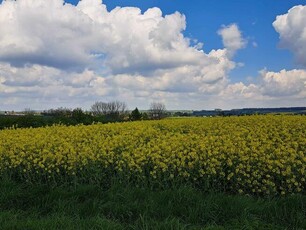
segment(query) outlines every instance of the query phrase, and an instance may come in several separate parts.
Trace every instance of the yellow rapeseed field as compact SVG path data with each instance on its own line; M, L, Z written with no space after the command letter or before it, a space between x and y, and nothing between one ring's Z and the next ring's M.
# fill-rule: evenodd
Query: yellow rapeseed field
M0 175L9 175L29 182L44 181L58 181L71 177L93 182L100 178L119 178L137 183L153 183L167 184L175 182L190 183L204 189L213 189L235 193L252 194L277 194L306 193L306 116L283 116L254 116L219 118L166 119L161 121L148 121L105 124L96 124L88 126L56 126L32 129L12 129L0 131Z

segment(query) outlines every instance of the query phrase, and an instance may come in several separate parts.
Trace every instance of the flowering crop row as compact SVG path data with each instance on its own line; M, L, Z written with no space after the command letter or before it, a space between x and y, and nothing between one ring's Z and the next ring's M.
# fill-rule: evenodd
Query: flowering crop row
M209 118L170 119L159 121L149 121L108 124L104 125L98 124L87 126L55 126L43 128L31 129L0 130L0 174L5 175L9 174L31 182L52 180L58 181L66 177L70 177L93 181L103 177L113 178L118 177L124 180L132 180L138 183L155 183L166 184L174 181L187 182L203 188L222 190L237 193L260 194L273 194L306 193L306 116L251 116L249 117Z

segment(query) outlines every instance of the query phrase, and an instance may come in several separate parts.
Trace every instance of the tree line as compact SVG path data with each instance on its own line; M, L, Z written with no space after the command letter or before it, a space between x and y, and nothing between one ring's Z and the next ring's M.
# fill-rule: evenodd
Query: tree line
M129 111L126 103L121 101L115 101L107 102L97 101L91 106L89 111L86 111L81 108L70 109L61 107L56 109L51 109L38 113L28 108L23 111L19 116L12 114L0 115L0 129L15 127L23 128L28 127L36 127L49 126L54 124L75 125L80 124L89 125L95 123L103 123L114 122L131 121L144 120L157 119L161 119L167 116L167 112L165 104L160 102L154 102L150 104L150 109L141 113L137 107L133 110Z

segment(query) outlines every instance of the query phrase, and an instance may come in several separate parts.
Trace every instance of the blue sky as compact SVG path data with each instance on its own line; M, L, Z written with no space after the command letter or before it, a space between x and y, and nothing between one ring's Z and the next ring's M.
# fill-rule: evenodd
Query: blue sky
M303 55L306 45L306 1L296 0L288 1L260 0L256 1L246 0L207 0L203 1L169 0L103 0L64 1L73 5L63 5L62 0L30 0L0 1L0 65L0 92L2 108L19 110L25 107L40 109L47 107L81 107L87 110L96 100L126 100L129 107L139 107L144 109L153 101L163 101L169 109L195 109L261 107L306 106L306 61ZM150 14L145 13L148 9L154 7ZM157 7L163 12L160 16ZM114 10L117 5L121 10Z

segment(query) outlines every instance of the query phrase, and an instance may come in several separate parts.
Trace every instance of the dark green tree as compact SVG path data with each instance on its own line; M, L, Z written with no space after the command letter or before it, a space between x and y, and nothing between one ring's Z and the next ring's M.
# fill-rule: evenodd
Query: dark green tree
M149 116L148 113L144 112L142 114L142 120L149 120Z
M142 115L139 111L137 107L132 111L130 116L131 120L141 120L142 116Z
M72 110L72 114L71 118L75 120L78 123L84 123L89 116L80 108L74 108L76 109Z

